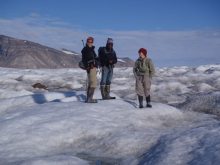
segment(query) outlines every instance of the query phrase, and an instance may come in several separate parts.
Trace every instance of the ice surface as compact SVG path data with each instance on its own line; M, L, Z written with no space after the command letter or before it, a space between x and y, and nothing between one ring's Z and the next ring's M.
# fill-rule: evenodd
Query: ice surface
M219 75L220 69L220 65L208 65L194 68L186 67L160 68L156 69L156 75L153 79L151 92L153 109L148 108L140 109L136 100L135 87L135 80L133 74L133 68L114 68L114 75L111 87L113 96L117 98L116 100L102 100L99 89L97 87L94 97L98 99L98 104L88 104L84 102L85 98L86 76L85 71L78 69L28 69L24 70L18 69L0 68L0 121L1 125L0 134L0 165L36 165L40 164L45 165L70 165L102 164L121 164L125 165L148 164L211 164L218 165L220 161L220 121L218 117L220 110ZM46 90L31 87L36 83L40 83L46 86ZM168 103L176 106L177 108L171 106L163 103ZM98 74L98 84L100 80L100 74ZM196 111L208 113L208 114L194 112Z
M181 111L173 107L160 103L153 103L153 109L138 109L136 103L129 100L118 99L116 100L99 100L99 104L88 104L84 103L85 96L83 92L53 92L42 95L37 94L30 97L26 96L2 100L1 105L8 107L7 112L1 109L0 152L0 162L5 165L15 162L19 162L22 164L32 163L33 164L41 162L45 164L50 164L54 161L66 163L70 160L74 162L79 161L76 154L86 153L95 157L104 157L120 160L123 165L129 160L133 164L137 164L142 159L141 155L151 150L158 143L165 143L169 142L164 149L170 152L177 152L181 155L183 160L194 161L193 157L187 155L193 151L192 146L197 146L201 137L213 131L217 135L211 138L215 143L220 143L219 134L219 127L215 127L219 122L211 116L189 112ZM190 144L187 148L181 141L175 142L175 136L181 139L188 139ZM205 127L200 136L196 137L194 132L201 127ZM160 160L155 159L160 162L171 162L164 153L165 158ZM211 149L217 154L220 154L217 146ZM99 91L95 92L95 98L101 98ZM209 142L203 148L209 152ZM184 146L184 153L178 151ZM171 139L175 145L172 149ZM162 136L166 138L161 142ZM218 161L218 157L213 157ZM186 136L185 132L189 133ZM6 101L14 99L13 101ZM65 100L69 98L69 101Z

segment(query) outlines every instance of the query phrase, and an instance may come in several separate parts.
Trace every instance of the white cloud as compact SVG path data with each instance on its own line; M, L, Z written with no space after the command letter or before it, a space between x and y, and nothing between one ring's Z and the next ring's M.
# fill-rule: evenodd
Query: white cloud
M99 46L104 46L108 37L114 38L114 47L119 57L129 57L135 61L138 57L138 51L142 46L148 50L148 56L154 61L155 65L159 67L163 66L198 65L220 62L219 58L220 46L220 29L211 30L185 31L115 31L107 29L103 30L84 30L84 28L79 25L73 25L67 22L63 22L55 18L50 18L49 16L43 17L35 13L31 13L29 17L8 20L0 19L0 34L22 39L28 40L59 49L64 48L72 50L80 53L82 46L82 39L85 39L90 36L94 36L95 40L96 52Z
M36 17L40 17L40 15L36 13L30 13L29 16Z

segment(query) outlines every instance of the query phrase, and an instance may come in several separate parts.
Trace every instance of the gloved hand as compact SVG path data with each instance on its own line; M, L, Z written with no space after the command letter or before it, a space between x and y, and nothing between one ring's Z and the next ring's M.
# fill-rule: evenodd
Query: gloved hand
M90 67L86 68L86 70L89 75L90 71Z

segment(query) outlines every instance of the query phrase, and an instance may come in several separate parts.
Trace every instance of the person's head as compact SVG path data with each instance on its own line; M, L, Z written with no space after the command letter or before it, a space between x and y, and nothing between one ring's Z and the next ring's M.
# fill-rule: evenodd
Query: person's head
M107 41L107 46L110 48L114 47L113 46L113 39L112 38L108 38Z
M147 54L147 50L143 48L141 48L140 50L139 48L138 54L139 52L139 56L143 59L145 58Z
M88 47L92 47L93 45L94 39L92 37L88 37L87 39L87 43Z

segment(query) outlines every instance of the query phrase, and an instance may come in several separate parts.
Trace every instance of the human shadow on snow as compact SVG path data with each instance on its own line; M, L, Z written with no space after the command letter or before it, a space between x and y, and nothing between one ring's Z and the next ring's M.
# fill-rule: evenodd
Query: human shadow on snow
M139 106L134 102L129 100L128 100L122 100L130 104L136 108Z
M70 97L76 97L77 99L77 101L84 101L86 98L87 97L83 94L81 94L77 95L76 92L64 92L60 91L58 92L53 92L56 93L60 93L64 95L64 98L60 99L47 100L44 93L40 94L36 94L32 95L32 97L35 103L39 104L43 104L47 102L62 102L62 99Z
M76 97L76 100L82 102L83 102L87 99L86 98L85 94L78 94L75 92L65 92L60 91L56 92L52 92L55 93L60 93L64 95L64 98L60 99L61 98L49 100L46 97L47 93L45 94L46 93L36 94L32 95L32 97L35 103L39 104L43 104L49 102L62 102L62 99L70 97ZM133 108L137 108L138 105L134 102L129 100L123 100L123 101L132 105L133 106L135 107ZM103 99L98 99L101 100Z

